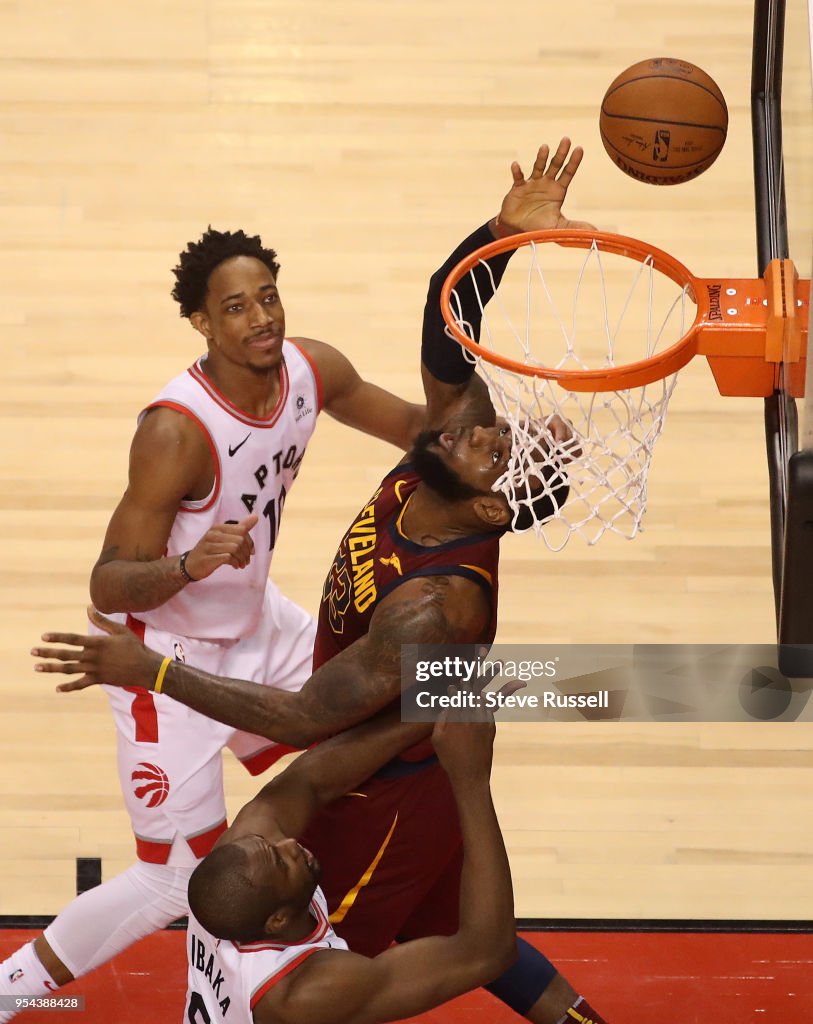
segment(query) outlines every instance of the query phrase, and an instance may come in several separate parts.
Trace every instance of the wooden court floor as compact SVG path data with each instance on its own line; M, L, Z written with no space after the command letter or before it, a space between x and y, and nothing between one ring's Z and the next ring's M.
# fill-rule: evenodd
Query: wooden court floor
M699 275L749 276L756 268L749 114L751 0L640 3L579 0L550 12L536 2L400 3L251 0L145 0L137 6L0 1L0 271L2 486L0 520L3 743L0 747L0 914L54 914L71 897L75 856L101 856L108 876L128 864L134 850L115 779L112 724L101 692L59 696L31 671L28 649L44 629L82 629L88 579L108 517L123 488L135 415L160 387L198 354L197 340L168 297L177 253L209 225L259 232L280 254L289 332L328 340L345 350L366 376L411 398L420 397L417 348L426 281L458 240L497 211L515 157L528 166L538 145L568 134L588 152L568 202L570 214L650 241L673 253ZM813 919L813 835L810 806L813 730L805 724L608 724L503 727L500 731L494 787L516 878L518 913L524 917ZM632 543L611 537L592 549L575 542L557 556L526 536L505 542L499 641L552 643L770 643L774 635L762 409L759 400L718 398L705 365L684 370L654 459L645 532ZM704 67L721 86L731 110L728 143L712 170L693 183L662 190L636 183L613 168L600 143L596 113L604 90L620 69L657 54L681 57ZM313 611L337 541L347 522L396 458L386 447L326 421L320 427L287 508L273 573L285 592ZM809 271L809 223L802 205L810 150L803 109L810 95L789 116L786 144L793 236ZM255 784L230 762L226 780L232 811L252 793ZM794 51L785 82L804 90L804 58ZM803 3L790 1L797 42L804 38Z

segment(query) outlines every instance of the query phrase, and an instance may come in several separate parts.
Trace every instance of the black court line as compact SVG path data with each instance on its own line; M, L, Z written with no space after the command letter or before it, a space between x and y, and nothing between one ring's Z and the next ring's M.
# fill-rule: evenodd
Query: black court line
M603 932L634 933L712 933L809 934L813 934L813 921L787 920L663 919L595 919L556 918L552 919L518 918L517 930L528 932ZM0 929L42 930L54 920L54 916L20 915L0 915ZM166 930L181 930L186 928L186 919L182 918L168 926Z

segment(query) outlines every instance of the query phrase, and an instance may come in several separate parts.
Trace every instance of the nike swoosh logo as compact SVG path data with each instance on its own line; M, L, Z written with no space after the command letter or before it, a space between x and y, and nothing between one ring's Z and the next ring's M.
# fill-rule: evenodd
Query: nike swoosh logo
M242 447L251 436L251 431L239 444L234 447L229 446L228 453L230 457L234 456L238 450Z

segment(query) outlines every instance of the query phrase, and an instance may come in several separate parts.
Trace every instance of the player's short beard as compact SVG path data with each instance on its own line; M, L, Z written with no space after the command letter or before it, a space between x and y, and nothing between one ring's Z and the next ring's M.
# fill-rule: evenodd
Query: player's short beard
M424 484L445 501L453 503L469 500L484 493L466 483L446 464L441 455L433 446L438 445L442 430L420 432L415 439L408 459Z

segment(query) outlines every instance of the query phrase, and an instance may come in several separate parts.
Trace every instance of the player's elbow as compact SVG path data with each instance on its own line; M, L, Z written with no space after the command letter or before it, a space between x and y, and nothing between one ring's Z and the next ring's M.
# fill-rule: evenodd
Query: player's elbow
M105 567L96 565L92 571L89 583L89 590L91 602L96 609L105 614L110 614L122 610L115 607L107 582L107 575L104 571Z

